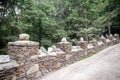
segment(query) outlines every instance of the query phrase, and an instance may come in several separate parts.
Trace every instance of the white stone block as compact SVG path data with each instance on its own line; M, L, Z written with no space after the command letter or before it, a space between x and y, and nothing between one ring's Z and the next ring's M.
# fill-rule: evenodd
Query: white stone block
M68 42L66 38L67 37L65 37L61 39L61 42Z
M81 36L80 41L84 41L84 38L82 37Z
M0 55L0 63L5 63L10 61L10 56L8 55Z
M54 50L53 49L52 47L48 47L48 53L50 53Z

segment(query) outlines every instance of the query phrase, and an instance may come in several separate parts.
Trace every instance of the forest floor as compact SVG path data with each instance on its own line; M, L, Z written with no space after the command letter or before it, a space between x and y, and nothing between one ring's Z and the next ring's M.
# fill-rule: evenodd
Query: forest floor
M49 74L43 78L39 80L120 80L120 44L117 44L117 45L109 47L103 50L96 54L91 57L88 58L75 63L65 67L55 72Z

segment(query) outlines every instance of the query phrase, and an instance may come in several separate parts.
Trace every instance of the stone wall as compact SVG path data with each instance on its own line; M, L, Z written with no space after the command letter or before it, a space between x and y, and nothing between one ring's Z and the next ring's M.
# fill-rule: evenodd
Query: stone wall
M17 62L20 66L21 70L22 68L22 73L18 76L17 77L18 80L22 80L23 78L23 80L27 79L30 80L35 77L37 73L39 70L38 59L36 59L38 58L34 59L34 56L37 55L37 51L39 50L39 43L31 41L29 41L21 40L23 41L19 40L21 41L9 42L8 45L8 53L10 56L10 58L16 61L17 61Z
M26 34L20 35L20 39L19 41L11 42L8 43L8 53L10 57L11 60L15 60L19 65L19 66L11 68L8 70L6 69L0 70L0 74L4 73L5 75L0 76L0 80L36 80L41 78L47 74L53 71L55 71L67 65L79 60L84 56L96 50L101 50L105 48L116 44L119 43L119 36L117 35L111 37L106 39L105 37L101 37L100 41L93 39L88 45L87 42L82 39L78 42L77 41L77 46L72 46L72 44L65 39L67 38L62 39L61 42L57 43L56 46L58 48L62 51L61 52L57 51L54 52L50 51L42 53L38 53L40 49L39 48L39 43L37 42L29 41L29 35ZM6 73L10 73L11 75L6 74ZM12 72L14 73L11 73ZM7 77L4 77L5 76Z
M12 60L4 63L0 63L0 80L14 80L18 77L15 76L17 76L22 72L20 68L18 63L16 61Z

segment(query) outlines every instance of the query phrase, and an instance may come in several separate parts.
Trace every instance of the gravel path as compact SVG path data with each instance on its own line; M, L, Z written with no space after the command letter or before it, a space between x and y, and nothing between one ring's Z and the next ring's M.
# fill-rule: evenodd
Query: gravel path
M105 49L97 54L91 57L78 62L63 68L55 72L51 73L43 78L44 79L39 79L42 80L120 80L120 44L116 44L118 45L112 46L110 47Z

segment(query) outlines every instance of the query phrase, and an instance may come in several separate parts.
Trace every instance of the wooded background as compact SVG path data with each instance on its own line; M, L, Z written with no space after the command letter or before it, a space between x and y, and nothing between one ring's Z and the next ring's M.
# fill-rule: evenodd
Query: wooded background
M81 37L83 37L88 41L92 39L94 37L98 39L101 35L110 34L120 33L120 0L1 0L0 3L0 54L6 54L7 48L7 44L9 41L13 41L18 40L18 35L21 33L26 33L30 34L31 38L30 40L39 41L40 45L46 47L50 46L55 43L60 41L62 37L65 37L70 41L74 43Z

